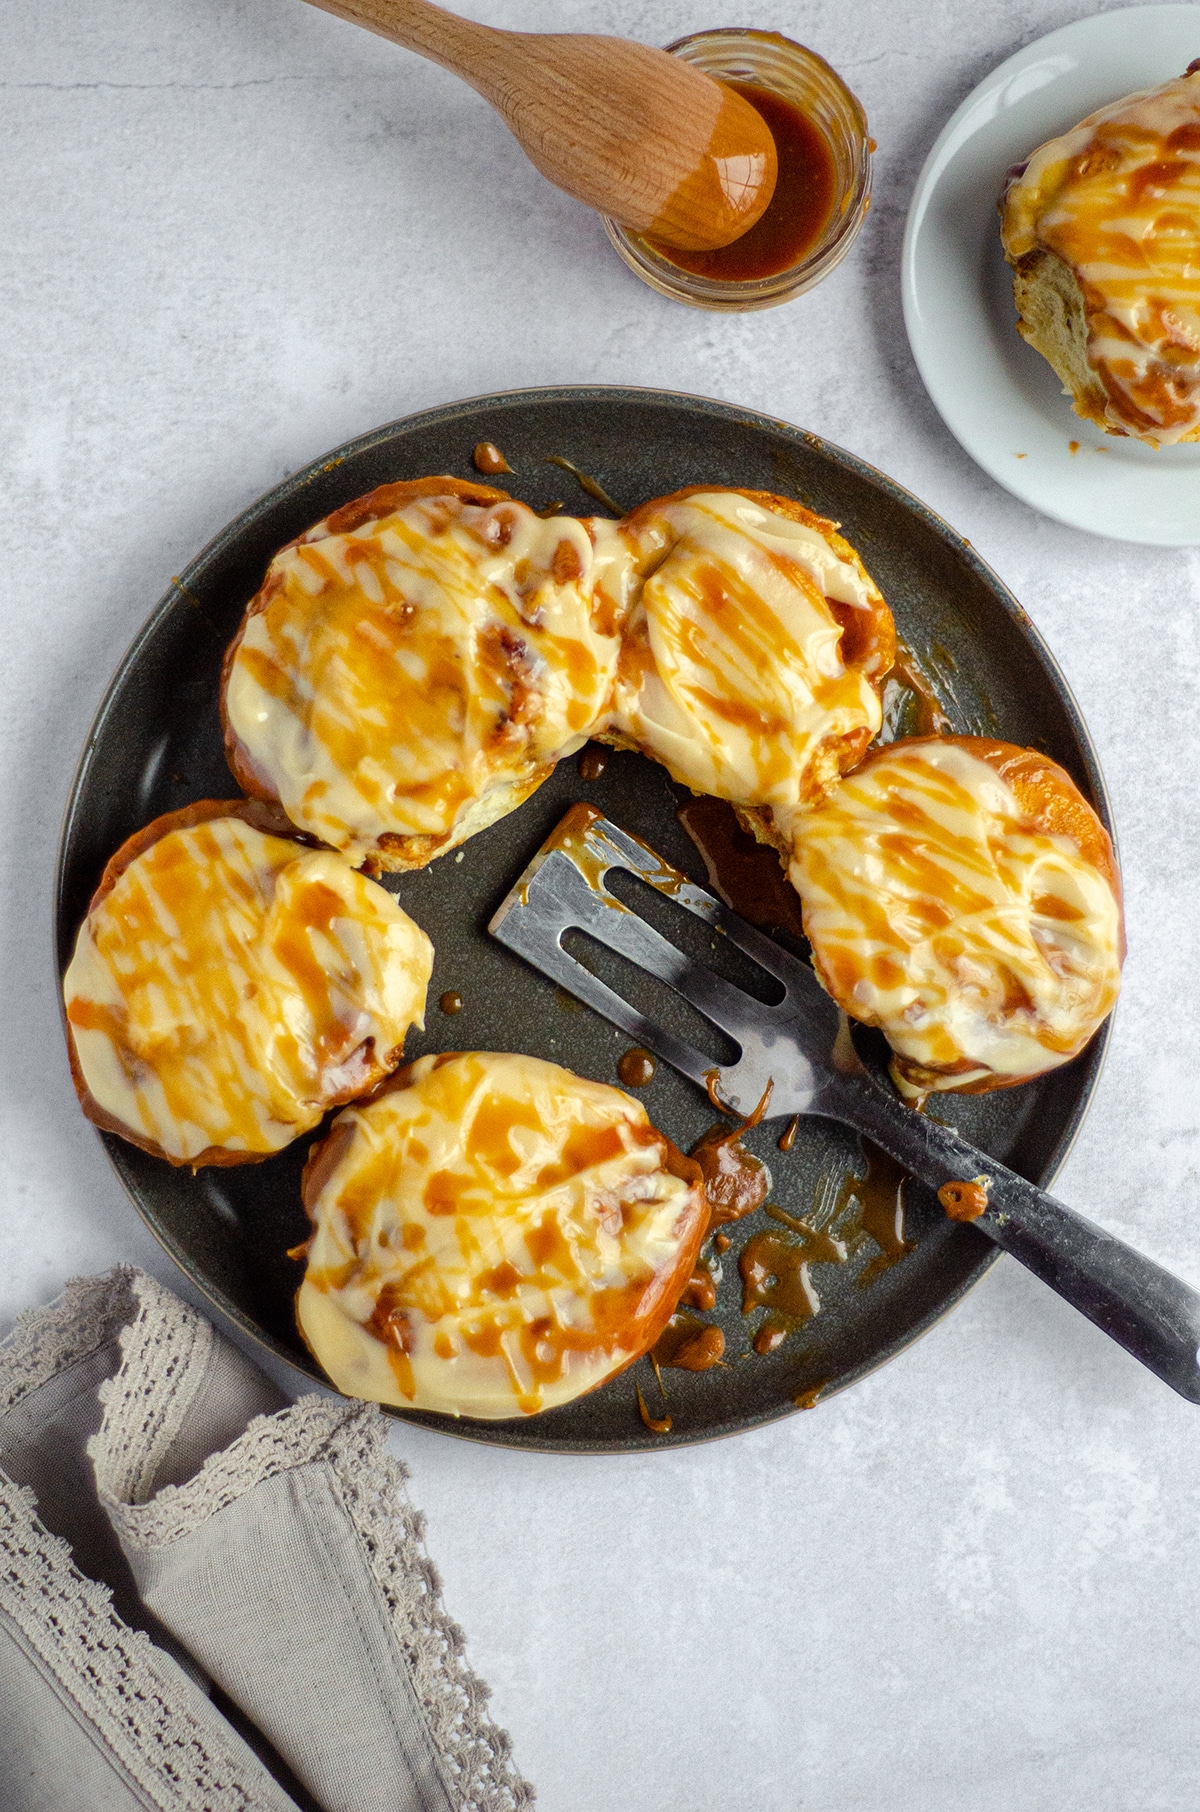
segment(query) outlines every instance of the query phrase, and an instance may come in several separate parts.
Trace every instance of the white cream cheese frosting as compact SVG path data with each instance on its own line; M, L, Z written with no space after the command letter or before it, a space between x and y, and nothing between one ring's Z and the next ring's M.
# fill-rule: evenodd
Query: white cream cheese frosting
M680 1159L635 1101L615 1088L582 1079L552 1063L528 1056L469 1053L420 1059L367 1105L342 1112L305 1173L305 1199L314 1227L296 1313L303 1336L336 1387L349 1396L488 1420L527 1415L565 1402L602 1383L647 1348L662 1329L692 1268L708 1216L698 1167Z
M1066 1062L1080 1050L1116 1003L1123 952L1122 917L1108 837L1066 775L1040 756L1003 745L942 738L897 742L873 754L835 787L823 805L795 820L790 876L800 895L817 973L830 994L853 1018L882 1028L898 1057L892 1071L904 1092L1000 1085L1029 1078ZM1047 821L1071 828L1048 831Z
M276 1152L319 1121L329 1106L359 1093L396 1065L409 1027L422 1024L432 956L430 941L384 889L331 852L313 850L228 815L168 831L133 859L89 912L64 981L66 1013L79 1074L102 1115L180 1164L213 1150L250 1155Z
M1034 152L1022 174L1007 188L1002 209L1002 236L1006 255L1014 262L1044 247L1073 270L1082 291L1088 332L1087 360L1106 392L1105 423L1111 430L1165 443L1178 442L1200 428L1200 76L1199 72L1110 104Z
M224 704L227 731L244 772L267 797L277 797L292 821L358 862L378 860L384 866L417 866L516 805L545 778L553 762L582 744L608 711L633 567L615 523L541 517L517 501L475 503L437 494L414 497L338 533L321 524L275 557L227 667Z
M795 517L772 510L740 492L715 490L668 498L637 511L626 525L645 578L627 626L614 699L613 733L663 763L678 782L740 805L791 809L814 800L862 751L881 725L881 702L871 682L872 662L852 666L844 656L845 606L868 626L887 614L882 598L855 555L829 524L794 505Z

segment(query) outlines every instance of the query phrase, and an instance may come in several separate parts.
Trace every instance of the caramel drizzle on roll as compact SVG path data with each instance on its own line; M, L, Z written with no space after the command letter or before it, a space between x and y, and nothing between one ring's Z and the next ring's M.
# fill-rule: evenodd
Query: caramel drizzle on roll
M632 1098L539 1059L502 1054L472 1053L419 1060L367 1106L341 1114L305 1174L305 1199L315 1227L297 1307L301 1331L336 1386L351 1395L485 1419L530 1414L591 1390L646 1349L661 1332L692 1269L708 1217L699 1168L676 1152Z
M881 1027L898 1055L892 1072L910 1095L934 1088L983 1089L1022 1081L1066 1061L1079 1051L1116 1002L1123 947L1121 908L1111 846L1098 820L1061 768L1034 753L972 737L900 740L878 751L839 784L822 806L796 819L790 875L800 894L817 972L830 994L853 1018Z
M1200 76L1199 72L1115 103L1034 152L1021 176L1009 185L1002 208L1002 236L1007 257L1014 263L1043 247L1058 256L1075 272L1083 294L1088 333L1087 358L1105 392L1104 418L1111 430L1166 443L1178 442L1200 427Z
M646 576L626 634L615 696L614 733L663 762L674 778L697 791L746 805L791 808L814 800L861 755L882 724L878 686L894 657L894 633L885 602L836 526L795 503L761 494L696 487L636 510L624 524Z
M560 756L582 745L608 708L630 561L615 524L563 518L544 520L516 501L474 502L449 493L450 480L429 481L439 493L393 499L386 488L355 510L340 512L276 556L227 662L222 705L236 773L254 790L277 797L292 820L360 863L388 839L428 838L426 857L452 838L459 823L493 788L512 788L511 805L535 788Z
M74 1061L91 1117L178 1164L237 1160L277 1151L319 1120L327 1108L368 1088L397 1061L408 1028L421 1023L433 952L428 940L382 888L349 868L338 856L260 831L232 806L215 808L221 815L195 821L208 805L179 814L178 827L139 835L133 859L113 861L79 934L63 987Z

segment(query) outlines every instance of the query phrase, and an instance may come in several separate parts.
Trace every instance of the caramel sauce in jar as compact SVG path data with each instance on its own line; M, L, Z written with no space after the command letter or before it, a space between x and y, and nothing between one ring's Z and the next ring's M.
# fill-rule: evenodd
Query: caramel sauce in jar
M730 81L726 84L750 102L764 119L774 139L778 156L778 174L773 198L758 222L730 245L712 251L690 252L669 246L648 236L647 241L662 258L693 274L724 281L750 281L773 276L798 263L818 242L832 216L837 196L837 175L832 149L821 130L796 103L771 90L749 82Z

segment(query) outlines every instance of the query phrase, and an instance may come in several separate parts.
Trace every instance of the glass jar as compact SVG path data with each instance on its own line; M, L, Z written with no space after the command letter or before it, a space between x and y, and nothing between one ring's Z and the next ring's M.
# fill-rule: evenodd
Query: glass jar
M866 115L857 99L824 58L778 33L729 28L696 33L675 41L666 48L719 80L746 83L774 92L797 107L821 133L831 153L834 167L834 205L830 216L815 242L790 266L769 276L733 280L696 274L677 265L645 238L602 215L607 235L623 259L640 278L661 293L689 305L717 311L747 311L777 305L813 287L843 259L855 237L870 206L872 140L868 137Z

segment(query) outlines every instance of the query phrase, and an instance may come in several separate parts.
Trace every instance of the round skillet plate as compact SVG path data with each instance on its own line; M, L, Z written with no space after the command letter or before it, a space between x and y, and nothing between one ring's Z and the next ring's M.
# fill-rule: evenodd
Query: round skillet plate
M1200 14L1191 3L1122 9L1075 21L1027 45L991 72L960 105L931 149L911 200L902 258L902 297L908 337L923 380L947 426L978 464L1008 490L1044 514L1093 534L1145 544L1186 547L1200 543L1200 444L1149 447L1132 438L1112 436L1077 415L1050 365L1017 334L1011 273L1001 253L997 200L1007 170L1045 142L1116 99L1180 76L1200 50Z
M1018 604L963 539L911 495L852 455L790 425L716 401L651 390L575 387L514 392L451 404L381 428L312 463L246 510L177 577L127 654L92 726L66 813L58 877L58 953L63 968L103 865L122 840L157 815L202 798L236 795L223 754L216 699L222 655L275 550L336 507L386 481L442 472L470 477L475 443L496 441L515 470L504 485L538 510L560 500L575 514L599 509L547 455L563 456L592 477L623 507L702 481L781 492L840 522L888 599L902 634L934 680L957 729L1039 747L1063 764L1109 820L1096 755L1062 675ZM844 1262L811 1266L820 1310L768 1357L750 1350L757 1318L741 1316L739 1248L765 1222L761 1212L732 1227L714 1319L725 1331L727 1364L702 1374L664 1370L672 1431L655 1436L640 1422L634 1388L640 1383L654 1414L661 1401L648 1359L574 1403L532 1418L490 1423L404 1411L413 1421L470 1439L559 1452L631 1451L722 1436L791 1414L800 1397L842 1389L903 1349L961 1298L998 1255L981 1233L946 1220L929 1189L908 1185L907 1255L881 1270L879 1248L863 1233ZM705 868L675 813L689 795L647 759L621 752L589 783L571 758L516 812L421 872L387 881L437 947L425 1032L411 1036L405 1056L461 1048L533 1053L610 1084L627 1039L488 937L487 919L571 802L585 798L703 884ZM308 1234L298 1186L311 1136L264 1164L192 1172L174 1169L115 1137L103 1137L113 1164L145 1222L198 1288L250 1336L316 1379L321 1375L296 1333L292 1304L303 1266L285 1255ZM987 1152L1032 1179L1048 1184L1068 1152L1098 1077L1105 1034L1073 1063L1029 1085L983 1097L943 1097L937 1110ZM839 1124L807 1119L787 1156L778 1151L779 1119L751 1133L747 1143L771 1164L774 1203L802 1218L863 1160L857 1138ZM663 1065L641 1095L653 1120L685 1150L717 1117L696 1087ZM684 1004L640 997L631 996L692 1036ZM438 998L451 989L463 996L458 1016L442 1014Z

